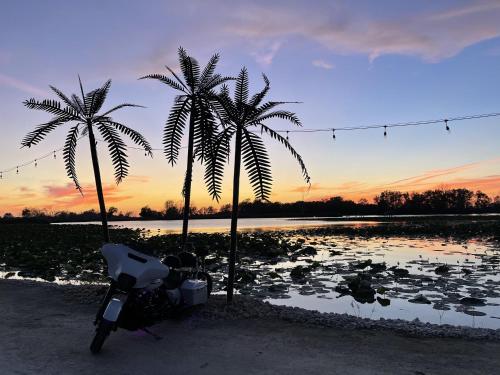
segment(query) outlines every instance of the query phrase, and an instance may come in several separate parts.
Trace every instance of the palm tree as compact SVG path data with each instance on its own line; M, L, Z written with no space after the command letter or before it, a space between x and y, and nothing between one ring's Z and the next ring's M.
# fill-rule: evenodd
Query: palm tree
M119 109L126 107L142 107L137 105L127 103L116 106L102 114L98 114L105 101L111 85L111 80L107 81L102 87L85 94L79 77L81 96L74 94L69 97L53 86L51 88L64 104L57 100L45 99L41 101L31 98L23 103L26 107L47 112L55 116L49 122L39 125L24 137L21 143L23 147L30 147L37 144L44 139L46 135L62 125L68 123L74 123L67 135L63 150L63 157L67 174L73 181L77 189L83 194L81 186L77 177L75 161L77 144L79 140L88 135L96 187L102 221L104 240L109 243L109 235L107 223L107 217L104 199L94 130L97 129L107 144L115 172L114 175L117 185L127 176L129 167L126 151L127 146L121 138L120 133L129 136L132 141L144 149L146 153L152 156L152 149L147 140L138 132L124 125L113 120L110 114Z
M187 238L190 207L192 173L193 163L195 156L203 163L209 155L210 144L217 131L217 125L214 114L217 96L213 90L221 84L234 78L214 74L216 66L219 60L219 55L215 54L211 57L205 68L201 71L197 60L187 54L181 46L178 50L179 62L184 81L170 68L166 66L172 78L162 74L150 74L139 79L156 79L181 93L176 97L164 129L163 137L164 153L169 163L173 166L177 161L182 138L188 117L189 117L187 163L185 178L182 193L184 197L182 240L182 247L184 250Z
M239 200L240 171L242 160L257 199L268 200L271 191L272 177L269 157L261 135L265 133L282 144L289 151L299 164L306 183L310 183L310 178L302 158L290 144L288 140L265 124L268 120L276 118L290 121L294 125L301 126L300 120L294 113L282 110L272 110L278 106L288 102L268 102L261 104L270 87L268 78L264 75L265 86L263 90L254 95L249 100L248 79L247 69L243 67L236 81L234 99L230 98L228 88L224 84L219 95L220 115L224 128L213 143L211 151L212 156L207 159L207 167L205 173L205 181L212 197L218 200L220 198L224 165L230 154L229 145L231 138L235 137L232 213L231 218L231 232L227 296L228 303L232 302L237 244L237 227Z

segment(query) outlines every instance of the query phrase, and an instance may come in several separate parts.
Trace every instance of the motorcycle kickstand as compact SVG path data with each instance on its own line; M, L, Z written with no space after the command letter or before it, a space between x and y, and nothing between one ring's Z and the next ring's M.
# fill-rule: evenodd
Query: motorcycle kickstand
M158 341L159 340L163 339L163 337L159 335L158 335L151 331L146 328L142 328L141 330L151 336L156 340Z

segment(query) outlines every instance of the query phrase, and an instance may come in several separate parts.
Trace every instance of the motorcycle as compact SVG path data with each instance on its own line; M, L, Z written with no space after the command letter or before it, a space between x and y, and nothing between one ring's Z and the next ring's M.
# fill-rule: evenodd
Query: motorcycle
M101 251L108 265L108 274L110 278L110 285L102 301L94 322L96 329L90 348L93 354L99 353L105 341L111 332L121 328L133 331L140 330L159 338L147 329L151 325L178 314L188 308L206 303L211 292L212 282L209 274L199 268L198 259L194 254L187 252L168 256L162 261L155 257L144 254L121 244L105 244Z

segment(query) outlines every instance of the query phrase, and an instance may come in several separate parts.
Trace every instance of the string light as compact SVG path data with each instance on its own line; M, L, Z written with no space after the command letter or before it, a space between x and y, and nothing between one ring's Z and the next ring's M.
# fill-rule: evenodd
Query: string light
M462 116L450 118L445 118L433 120L418 121L410 122L379 125L358 126L350 127L328 128L314 129L286 130L274 130L278 133L286 133L286 140L289 141L289 133L299 133L332 132L332 139L336 140L336 132L341 131L367 130L369 129L384 128L384 136L387 136L387 128L399 127L418 126L441 123L445 123L445 128L449 133L451 129L448 122L496 117L500 116L500 112L495 113L481 114L476 115ZM20 164L8 169L0 170L0 179L3 179L3 175L15 170L18 175L20 168L33 164L37 167L39 161L49 157L52 155L55 160L57 157L57 152L62 151L63 147L55 150L30 161ZM139 150L144 151L144 147L126 146L129 149ZM158 151L163 150L163 148L151 148L151 151ZM182 146L181 149L187 148L187 146ZM81 136L79 140L85 137L86 136ZM145 152L145 156L147 156L148 152Z
M449 122L455 121L459 121L477 119L496 117L500 117L500 112L496 112L494 113L462 116L447 118L443 118L431 120L427 120L407 122L395 123L390 124L388 123L381 125L351 126L353 127L340 127L334 129L337 131L349 131L364 130L382 128L406 127L413 126L418 126L442 123L446 120ZM308 129L286 130L278 129L274 132L283 133L306 133L325 132L329 132L333 129L330 127L326 128Z

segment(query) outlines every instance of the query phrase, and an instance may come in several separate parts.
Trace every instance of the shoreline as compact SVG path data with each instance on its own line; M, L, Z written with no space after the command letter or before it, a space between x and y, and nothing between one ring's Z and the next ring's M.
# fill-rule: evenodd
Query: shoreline
M234 303L228 307L225 302L225 296L215 295L210 298L208 304L193 313L199 319L211 321L216 320L228 321L245 319L272 320L276 319L303 326L338 329L385 332L391 332L408 337L431 338L453 338L471 340L500 341L500 329L478 328L445 324L435 324L422 322L417 319L410 321L399 319L386 319L382 318L378 320L353 316L348 314L328 313L322 313L315 310L309 310L297 307L274 305L256 298L236 294ZM90 305L97 306L106 288L101 285L62 285L53 283L28 280L18 280L0 279L0 286L5 287L10 285L16 287L25 287L39 289L42 295L44 291L57 291L62 293L68 302L83 305Z

